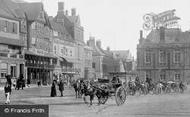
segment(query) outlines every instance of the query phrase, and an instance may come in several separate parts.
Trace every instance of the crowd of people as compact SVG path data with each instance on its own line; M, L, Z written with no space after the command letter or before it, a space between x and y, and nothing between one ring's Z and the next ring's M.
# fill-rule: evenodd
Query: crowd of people
M145 81L140 81L139 77L137 76L134 81L130 78L129 77L128 85L127 83L128 87L129 94L134 95L136 91L140 91L144 94L146 94L152 91L154 93L160 93L162 92L169 93L173 90L175 92L183 92L185 88L185 87L184 83L180 80L172 81L168 81L165 79L159 79L159 81L154 81L150 78L146 78Z
M16 79L14 79L10 76L12 75L7 75L5 76L6 80L4 87L4 91L6 100L5 99L5 104L10 104L11 100L10 102L10 98L12 90L13 89L18 90L22 89L23 90L25 86L25 79L23 75L24 74L20 74L20 76ZM51 88L50 97L56 97L57 95L57 86L59 91L60 92L60 96L63 97L63 94L65 82L61 79L60 81L54 79L52 83ZM39 79L37 82L37 86L40 87L41 85L41 83ZM27 85L29 88L28 84Z
M122 83L121 79L117 76L114 76L111 80L110 82L113 84L122 84L126 86L127 85L128 90L133 93L134 96L135 92L141 90L144 94L148 93L153 90L159 85L157 84L162 85L161 88L162 91L164 87L165 89L171 84L170 88L174 87L175 88L177 87L178 89L183 90L184 90L184 86L185 86L183 82L182 81L174 82L167 82L166 80L162 79L161 79L157 82L153 82L151 78L146 78L144 82L140 80L138 76L136 77L134 81L130 78L129 79L129 80L126 85L126 82ZM14 90L24 89L25 85L25 79L23 75L21 74L15 81L14 79L12 84L11 75L6 75L6 82L4 88L5 95L6 99L5 103L8 104L10 103L10 98L12 90L12 86L16 89ZM58 96L57 91L58 89L61 97L63 97L63 93L65 88L64 88L66 83L65 83L63 79L57 80L58 79L54 79L51 86L50 97L54 97ZM76 94L76 98L81 93L78 91L80 88L82 80L77 80L72 82L71 84L75 90L75 92L78 92L79 94ZM42 86L41 85L40 79L37 83L38 86ZM91 83L93 83L93 81L88 82Z

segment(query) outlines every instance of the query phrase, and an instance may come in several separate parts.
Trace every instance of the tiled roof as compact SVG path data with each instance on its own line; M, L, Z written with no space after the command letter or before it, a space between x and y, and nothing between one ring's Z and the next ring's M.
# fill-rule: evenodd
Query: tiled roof
M10 17L11 18L15 18L16 16L16 14L14 10L17 8L17 5L13 2L10 0L0 0L0 14L6 16Z
M112 51L115 57L117 58L128 59L132 59L132 56L129 50L114 50L116 51Z
M175 28L170 28L172 29L165 29L165 43L185 43L190 42L190 32L183 32L179 29ZM159 43L160 41L160 31L157 29L153 30L152 30L144 41L143 43ZM147 41L148 40L150 41Z
M70 21L69 20L64 14L58 14L54 17L53 21L59 23L57 24L61 25L61 30L67 34L69 38L66 38L65 40L73 42L74 40L74 36L73 23ZM64 24L63 25L58 22L58 19L63 19L64 20Z
M110 57L114 56L113 55L111 51L104 50L101 48L97 46L98 49L103 53L104 53L104 56Z
M35 2L31 3L18 3L23 11L25 11L27 15L28 20L34 21L35 20L36 20L39 15L40 12L43 6L44 5L40 2Z
M56 21L58 21L58 19L63 19L64 21L64 25L69 34L71 35L74 40L74 34L73 27L73 23L63 14L57 14L54 19Z
M67 38L62 37L61 39L63 39L67 41L74 42L74 40L68 32L63 24L59 23L57 23L55 19L50 19L50 23L53 29L59 32L63 32L61 33L68 35Z
M52 19L49 20L51 25L52 29L58 32L64 32L64 30L63 25L56 22Z
M0 0L0 4L1 2L0 7L0 15L4 16L4 17L13 19L17 19L17 20L21 18L25 18L25 13L24 12L19 5L20 4L18 4L11 0Z

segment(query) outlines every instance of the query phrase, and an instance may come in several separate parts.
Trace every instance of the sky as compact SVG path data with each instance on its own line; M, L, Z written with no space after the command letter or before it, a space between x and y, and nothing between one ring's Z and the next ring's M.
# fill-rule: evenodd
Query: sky
M136 59L136 49L140 35L138 31L143 30L144 38L149 32L142 29L143 22L143 16L148 13L152 12L157 14L162 12L168 10L176 9L176 16L180 17L181 19L179 22L183 31L190 30L190 13L189 15L190 7L190 0L26 0L24 1L34 2L39 1L37 2L43 1L46 12L51 16L56 16L58 7L58 1L64 2L64 9L69 11L69 15L71 12L71 8L76 8L77 14L80 16L81 24L84 28L84 39L85 41L89 39L89 36L94 36L97 40L101 40L103 49L105 49L109 46L111 50L129 50Z

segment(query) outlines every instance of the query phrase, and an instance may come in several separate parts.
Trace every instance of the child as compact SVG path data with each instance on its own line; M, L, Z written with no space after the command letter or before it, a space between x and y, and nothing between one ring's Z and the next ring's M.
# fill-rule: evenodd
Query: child
M10 102L10 98L11 90L11 86L7 81L6 83L4 89L6 100L5 104L9 104Z

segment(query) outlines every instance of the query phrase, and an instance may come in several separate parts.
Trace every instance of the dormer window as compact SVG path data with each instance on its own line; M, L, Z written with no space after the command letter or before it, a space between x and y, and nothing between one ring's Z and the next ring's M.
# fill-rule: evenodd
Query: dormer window
M44 19L44 14L42 10L39 15L39 19Z

